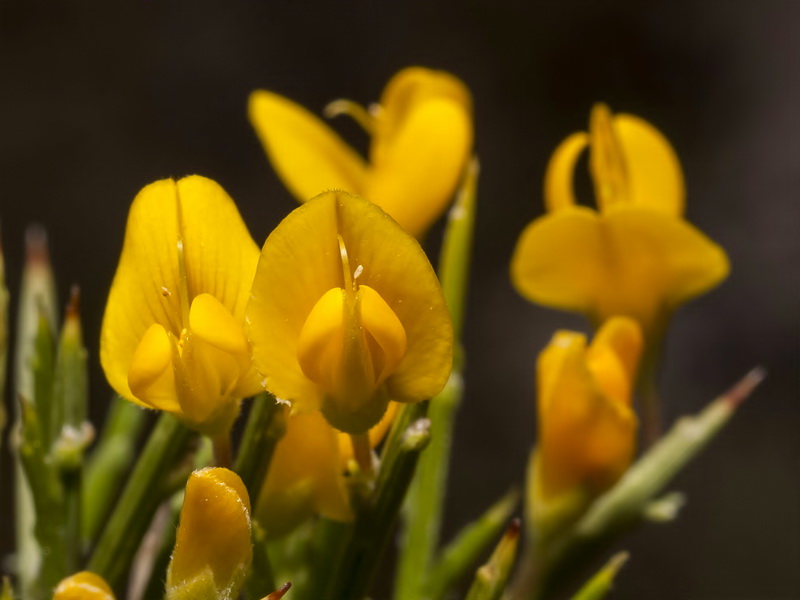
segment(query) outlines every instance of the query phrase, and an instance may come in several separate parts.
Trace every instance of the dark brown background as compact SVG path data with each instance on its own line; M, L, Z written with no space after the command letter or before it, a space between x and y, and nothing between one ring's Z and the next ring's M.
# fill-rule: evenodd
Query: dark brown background
M800 5L797 1L611 2L210 2L118 1L27 2L0 0L0 213L11 293L18 292L24 226L36 220L49 229L61 299L74 281L83 286L85 331L92 362L93 415L100 419L109 393L96 359L101 313L121 244L128 204L140 187L159 178L197 173L215 178L231 193L259 243L295 204L267 162L245 116L246 96L258 86L278 91L318 112L332 98L376 101L384 83L397 70L412 63L446 69L462 77L475 95L477 148L482 164L479 218L466 334L468 391L459 419L446 525L448 537L522 477L526 454L535 437L533 367L536 355L557 327L584 327L582 320L525 303L511 289L506 268L518 233L543 210L540 190L547 156L565 135L585 126L590 106L597 99L653 122L671 139L683 161L688 187L688 218L728 249L734 270L723 286L680 310L670 333L663 376L667 420L697 409L757 363L769 368L770 378L720 437L671 487L688 493L689 502L677 523L636 532L623 545L633 553L613 596L620 599L783 599L800 597L800 433L798 326L799 225L798 33ZM0 503L0 553L11 549L10 471L4 446ZM355 126L341 119L334 125L358 146L367 142Z

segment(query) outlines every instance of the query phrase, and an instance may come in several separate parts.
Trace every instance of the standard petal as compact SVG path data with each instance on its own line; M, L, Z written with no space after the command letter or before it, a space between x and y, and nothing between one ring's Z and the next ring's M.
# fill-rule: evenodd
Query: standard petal
M152 323L158 323L178 338L185 325L181 308L178 251L179 230L178 221L177 186L172 179L155 182L143 188L133 201L129 214L121 257L111 288L102 324L100 360L109 382L116 392L129 400L136 401L128 385L128 369L139 342Z
M215 181L199 176L190 176L177 181L177 190L180 209L180 222L189 296L189 301L204 293L208 293L218 300L236 320L242 323L251 285L259 255L259 251L230 196Z
M53 600L114 600L115 597L111 589L102 577L93 573L86 571L82 571L62 580L53 592Z
M297 357L300 334L308 316L319 299L332 288L342 287L342 271L337 234L337 215L334 201L319 201L305 204L288 215L266 240L253 283L251 299L247 311L250 338L253 348L253 362L260 374L268 379L268 389L279 398L292 402L297 411L318 409L322 398L318 387L303 373ZM337 194L329 193L321 197L336 198Z
M363 196L380 206L411 234L419 237L446 209L460 180L472 147L472 128L470 113L460 102L444 97L427 99L412 107L389 141L383 144L381 153L374 153Z
M573 185L575 166L578 158L589 142L589 136L584 132L576 132L565 139L555 150L548 164L546 171L544 189L544 199L546 208L550 212L554 212L562 208L574 206L576 204Z
M682 170L677 155L667 139L657 129L641 118L626 113L613 116L612 127L619 140L626 166L629 198L632 203L675 216L680 216L684 213L685 188Z
M249 102L249 117L278 175L296 198L302 203L328 189L342 189L355 193L362 192L366 174L366 166L363 159L321 120L299 105L279 95L261 90L252 93Z

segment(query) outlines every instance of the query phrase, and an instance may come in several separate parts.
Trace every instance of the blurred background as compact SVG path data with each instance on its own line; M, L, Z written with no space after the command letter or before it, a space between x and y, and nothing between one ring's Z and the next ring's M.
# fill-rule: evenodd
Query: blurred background
M139 189L154 180L196 173L214 178L232 195L258 244L296 204L273 172L245 116L248 93L260 87L282 93L319 114L326 102L343 96L365 104L377 100L384 83L400 68L413 64L448 70L462 78L474 94L477 153L482 163L478 218L466 329L467 393L458 418L444 536L446 540L511 486L522 484L526 457L535 435L534 368L536 356L557 328L586 329L583 319L530 305L514 293L508 278L508 261L523 225L542 213L542 179L548 155L567 134L586 127L590 107L596 100L645 118L666 133L681 157L688 185L687 218L728 250L733 269L729 279L715 291L681 308L668 335L661 382L667 422L696 411L758 363L769 369L768 379L722 434L669 488L686 492L689 501L676 523L634 531L620 546L633 553L612 596L617 599L770 600L800 598L800 245L799 3L795 0L670 2L486 2L167 2L156 0L44 2L0 0L0 219L13 309L19 287L25 226L35 221L47 227L62 305L73 282L81 286L84 330L90 355L93 417L101 423L109 391L97 359L100 319L121 246L128 206ZM5 440L0 473L0 555L13 548L10 464ZM333 126L359 148L366 149L366 136L344 117ZM428 248L435 253L441 229L433 230Z

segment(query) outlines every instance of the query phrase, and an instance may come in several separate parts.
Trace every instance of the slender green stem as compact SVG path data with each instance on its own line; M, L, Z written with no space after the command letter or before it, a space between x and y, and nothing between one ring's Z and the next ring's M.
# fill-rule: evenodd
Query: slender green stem
M418 600L427 584L426 578L430 573L430 568L439 539L447 474L447 465L451 446L454 417L463 392L463 384L459 373L453 373L443 391L429 403L428 413L431 420L431 442L420 458L417 473L409 490L403 513L404 525L396 580L395 597L399 600Z
M82 538L87 545L95 539L102 523L106 520L117 491L125 474L133 460L136 441L145 423L147 414L144 409L114 394L101 436L85 467L82 494L82 515L81 520Z
M389 460L381 467L373 494L364 505L359 507L352 532L325 598L336 598L361 599L366 595L373 578L383 550L387 542L412 476L420 452L430 440L430 420L423 418L415 420L399 437L397 447L389 450Z
M262 393L254 398L250 413L241 444L235 460L235 470L242 480L249 494L252 504L257 503L262 485L265 479L268 468L277 443L284 435L288 413L288 407L284 404L278 403L272 395L267 393Z
M88 570L101 575L118 594L122 591L124 581L139 545L159 504L165 497L164 482L186 448L192 433L171 415L162 414L159 419L101 536L88 564Z

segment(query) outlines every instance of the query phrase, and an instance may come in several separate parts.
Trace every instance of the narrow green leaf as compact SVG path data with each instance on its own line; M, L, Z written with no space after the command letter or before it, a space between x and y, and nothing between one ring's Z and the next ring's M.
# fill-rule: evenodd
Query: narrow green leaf
M436 600L443 598L452 586L472 568L476 562L486 551L490 543L496 539L508 522L519 502L520 492L514 489L507 493L494 504L477 520L467 526L445 547L430 573L425 590L421 597Z
M475 578L467 594L467 600L498 600L504 591L515 560L521 525L519 520L515 519L507 529L491 556L488 562L477 570Z
M629 557L628 552L620 552L613 556L573 597L572 600L603 600L611 589L614 579L621 568L627 561Z

